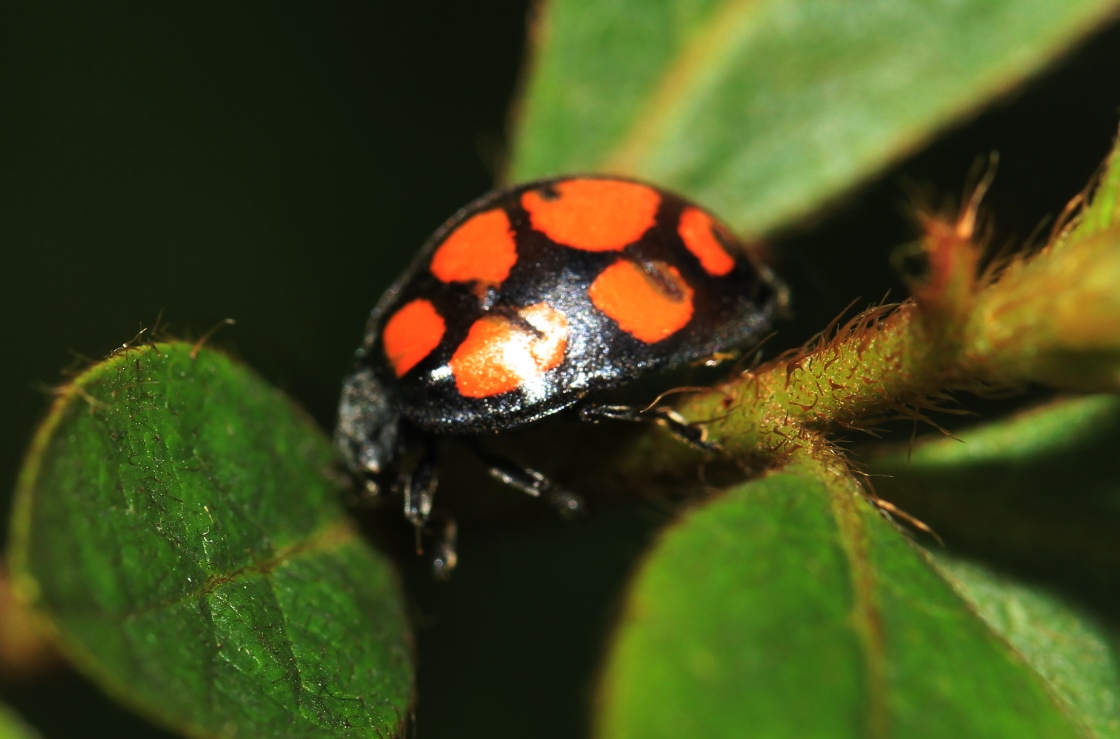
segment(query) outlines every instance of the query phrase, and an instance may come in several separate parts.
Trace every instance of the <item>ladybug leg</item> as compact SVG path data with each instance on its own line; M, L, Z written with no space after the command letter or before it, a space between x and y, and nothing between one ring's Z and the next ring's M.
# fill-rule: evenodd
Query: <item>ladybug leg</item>
M405 517L415 526L417 554L423 554L422 539L426 533L432 532L434 555L432 561L433 572L437 578L447 579L457 564L457 522L445 509L433 508L433 498L438 479L438 470L433 447L427 445L412 470L402 475L399 483L402 492Z
M432 567L435 577L439 579L447 579L457 565L457 523L453 517L444 510L438 508L432 511L429 521L437 527L434 536L434 555L432 561Z
M416 464L411 470L403 474L399 482L402 490L404 510L404 515L416 527L418 535L425 525L431 513L433 496L438 480L437 467L433 449L429 446L424 450Z
M706 429L702 426L690 423L674 410L662 407L640 409L635 407L616 405L588 405L582 407L579 412L580 420L587 422L597 422L604 419L637 422L652 422L662 426L679 439L689 445L702 451L720 451L719 445L707 440Z
M581 497L555 484L546 476L540 472L516 463L508 459L487 453L476 447L474 451L485 464L488 472L492 477L502 483L533 497L543 498L559 511L562 515L571 516L582 512L584 505Z

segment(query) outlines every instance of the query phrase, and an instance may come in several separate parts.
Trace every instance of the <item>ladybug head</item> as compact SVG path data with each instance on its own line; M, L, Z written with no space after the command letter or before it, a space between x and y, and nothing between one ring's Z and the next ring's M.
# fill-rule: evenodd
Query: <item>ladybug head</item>
M335 432L335 444L350 470L369 479L383 475L393 464L398 454L400 442L400 415L394 400L367 366L354 372L344 381L340 404L338 425Z

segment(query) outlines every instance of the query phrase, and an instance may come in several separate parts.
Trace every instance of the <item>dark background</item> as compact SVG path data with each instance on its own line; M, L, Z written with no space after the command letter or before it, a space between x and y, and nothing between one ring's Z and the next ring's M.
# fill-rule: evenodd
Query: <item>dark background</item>
M285 389L329 427L339 383L373 302L440 221L492 184L508 128L507 111L524 53L526 2L495 3L90 3L4 3L0 13L0 315L4 423L0 445L0 499L5 507L21 455L64 370L104 355L162 317L165 333L198 336L227 316L238 321L216 340ZM601 639L609 626L614 599L636 553L666 514L666 505L615 507L573 525L535 514L464 529L461 573L447 586L433 584L421 562L403 557L419 644L420 736L574 736L580 731ZM818 220L774 240L780 270L793 282L796 316L779 339L784 346L801 342L856 296L872 301L899 285L887 267L890 248L915 235L905 215L903 187L915 182L945 196L958 196L975 161L998 149L1000 171L987 203L997 217L996 241L1023 239L1081 189L1107 152L1120 115L1120 34L1109 31L1057 69L970 124L955 129ZM1 695L52 738L101 727L107 737L162 735L103 699L81 679L63 671L31 683L0 685Z

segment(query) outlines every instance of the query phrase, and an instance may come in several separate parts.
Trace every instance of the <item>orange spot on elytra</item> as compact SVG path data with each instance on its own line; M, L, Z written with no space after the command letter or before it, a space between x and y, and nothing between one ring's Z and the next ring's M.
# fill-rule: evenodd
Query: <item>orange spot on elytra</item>
M475 321L464 340L456 350L449 364L459 393L466 397L483 398L515 390L557 366L563 361L567 345L568 323L564 314L543 302L518 310L519 316L528 326L508 316L488 315Z
M430 270L438 279L446 283L455 282L477 282L497 285L504 281L517 260L516 244L508 216L503 209L499 208L476 214L457 227L436 250L431 261Z
M650 264L657 274L653 276L628 260L620 259L603 270L589 289L589 296L596 307L616 322L623 331L646 343L654 343L669 337L688 323L693 313L693 291L676 268L658 261Z
M715 229L720 228L706 213L696 208L688 207L683 211L678 228L678 232L686 247L700 262L703 269L711 275L722 276L731 272L734 267L734 259L729 255L715 235Z
M397 378L402 376L427 356L438 346L445 332L446 324L429 300L417 299L406 304L393 314L386 323L382 332L382 339L385 354L393 368Z
M559 244L587 251L605 251L618 250L640 239L654 224L656 213L661 201L660 195L650 187L626 181L598 179L570 179L557 182L549 186L557 195L549 198L546 188L529 190L522 195L521 203L529 214L533 228Z

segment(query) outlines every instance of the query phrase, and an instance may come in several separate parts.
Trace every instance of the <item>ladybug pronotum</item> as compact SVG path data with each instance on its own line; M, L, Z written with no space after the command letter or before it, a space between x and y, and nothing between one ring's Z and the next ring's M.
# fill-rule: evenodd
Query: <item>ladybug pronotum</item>
M388 485L402 491L406 516L419 528L428 521L435 482L432 436L489 434L517 427L576 406L582 419L658 420L692 444L704 445L702 433L666 409L645 410L593 404L595 392L617 387L648 373L672 368L750 344L769 328L782 302L783 289L767 268L751 256L711 214L680 197L640 182L610 177L577 176L535 182L489 193L459 211L430 238L412 264L374 307L354 371L344 382L336 441L346 464L375 491ZM540 473L487 457L493 476L528 493L550 497L562 507L575 508L577 498L551 485ZM448 542L436 558L437 570L451 568L455 559Z

